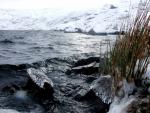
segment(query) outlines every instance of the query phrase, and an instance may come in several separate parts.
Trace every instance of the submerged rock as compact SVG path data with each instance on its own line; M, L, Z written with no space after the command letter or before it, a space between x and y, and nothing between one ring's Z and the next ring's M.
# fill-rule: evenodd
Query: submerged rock
M12 93L16 91L14 90L19 90L20 88L25 86L28 80L28 78L26 70L25 71L26 65L24 64L20 65L0 65L0 80L1 78L0 87L0 91L8 92Z

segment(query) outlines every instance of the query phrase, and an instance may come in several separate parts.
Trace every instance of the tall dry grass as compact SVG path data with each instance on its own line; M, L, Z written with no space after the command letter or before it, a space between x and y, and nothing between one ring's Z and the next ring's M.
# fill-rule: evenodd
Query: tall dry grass
M135 83L136 86L140 86L143 74L147 71L148 64L150 63L150 0L146 0L143 4L143 2L139 3L137 14L133 22L134 23L128 22L127 24L123 24L123 25L120 31L124 31L124 35L120 34L120 36L119 34L114 45L110 50L109 56L107 51L107 57L106 67L107 72L113 76L114 78L114 89L117 96L117 91L123 86L120 86L120 82L124 80L125 79L129 82ZM150 113L150 105L149 105L147 106L146 107L146 113Z
M150 17L149 13L150 9L150 0L146 0L143 5L141 2L139 5L139 7L137 13L137 14L133 23L134 24L131 24L123 25L121 31L125 31L125 34L123 35L119 34L117 38L114 46L112 50L111 49L110 60L110 70L109 70L114 77L114 81L117 83L115 84L117 87L118 81L119 81L125 78L128 81L134 81L136 85L140 85L140 81L143 74L146 72L148 64L150 63L150 25L149 27L150 21Z

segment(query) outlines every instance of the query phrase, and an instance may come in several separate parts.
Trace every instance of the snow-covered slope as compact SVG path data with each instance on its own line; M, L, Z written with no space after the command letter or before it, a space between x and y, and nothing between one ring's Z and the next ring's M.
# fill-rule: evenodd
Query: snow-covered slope
M129 12L129 8L134 11L136 8L139 0L134 0L132 1L132 5L131 6L129 0L119 0L117 4L106 5L102 8L91 10L77 11L71 12L67 11L55 10L48 9L38 10L11 10L1 9L0 12L0 29L3 30L27 30L31 29L36 30L61 30L69 32L73 32L78 31L87 32L92 31L90 32L102 33L107 32L105 33L115 32L119 30L119 27L123 21L125 19L129 17L128 12Z

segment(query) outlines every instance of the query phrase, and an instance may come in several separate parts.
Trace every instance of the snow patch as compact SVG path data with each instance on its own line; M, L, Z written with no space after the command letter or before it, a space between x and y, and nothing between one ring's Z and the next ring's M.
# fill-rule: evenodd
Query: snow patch
M86 10L73 12L67 11L53 10L49 9L37 10L12 10L0 9L0 29L3 30L61 30L69 32L77 32L77 29L80 29L80 31L88 33L92 28L96 33L105 33L103 32L109 33L119 31L121 25L123 21L129 17L129 9L131 9L135 14L139 0L134 0L130 3L131 0L119 0L118 4L108 4L101 8L96 9L92 10Z

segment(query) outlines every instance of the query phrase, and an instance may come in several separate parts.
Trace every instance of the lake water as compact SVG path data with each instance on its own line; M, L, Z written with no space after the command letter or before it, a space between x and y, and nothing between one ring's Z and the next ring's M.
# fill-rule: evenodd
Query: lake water
M59 101L59 104L55 106L53 110L49 110L50 113L97 113L100 107L97 105L101 104L96 100L94 101L88 100L90 101L79 102L73 99L73 97L80 89L89 87L90 83L92 83L87 80L92 76L80 75L81 74L73 75L66 75L65 73L68 68L69 70L72 63L80 59L96 56L99 56L100 52L100 42L106 40L110 39L112 40L116 38L113 36L94 36L76 33L67 33L51 31L11 31L0 31L0 66L1 68L7 64L13 65L30 64L34 63L38 64L38 69L43 70L48 77L53 80L54 86L54 92L55 90L54 96L57 101ZM33 113L42 113L46 112L41 104L40 104L35 101L28 95L26 91L21 90L16 92L16 93L12 95L7 93L0 92L0 113L10 112ZM13 85L24 81L24 74L15 71L10 68L5 71L0 68L0 88L8 84ZM106 48L102 48L102 51L105 51Z

